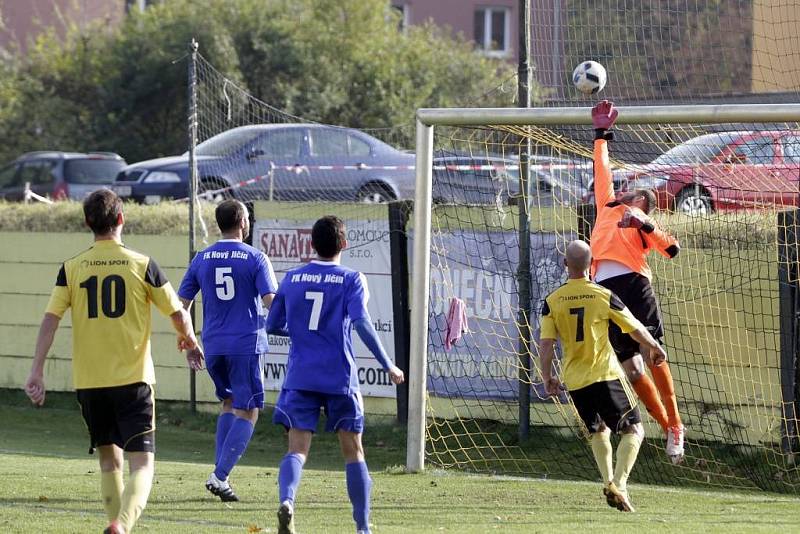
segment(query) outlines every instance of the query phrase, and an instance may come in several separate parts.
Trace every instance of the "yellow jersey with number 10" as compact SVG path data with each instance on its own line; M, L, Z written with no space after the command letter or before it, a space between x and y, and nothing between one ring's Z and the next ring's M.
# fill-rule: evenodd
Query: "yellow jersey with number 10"
M182 308L180 300L158 265L149 257L126 248L120 242L113 240L96 241L90 249L64 262L59 272L46 312L62 318L67 309L72 309L73 383L76 389L119 386L141 382L149 384L156 383L150 347L151 323L150 303L165 315L170 315Z
M563 351L561 379L570 390L580 389L593 383L618 379L620 370L617 359L608 337L609 320L614 321L625 334L642 327L640 323L613 292L584 278L571 279L547 296L542 311L540 339L560 339Z

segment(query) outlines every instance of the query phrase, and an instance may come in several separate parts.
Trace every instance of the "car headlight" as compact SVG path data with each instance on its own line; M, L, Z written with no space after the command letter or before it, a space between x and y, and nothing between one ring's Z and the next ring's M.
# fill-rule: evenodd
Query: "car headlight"
M159 171L155 171L147 174L143 181L145 183L177 183L181 181L180 177L177 173L171 172Z
M663 187L669 179L669 177L664 175L642 175L633 180L628 189L655 189Z

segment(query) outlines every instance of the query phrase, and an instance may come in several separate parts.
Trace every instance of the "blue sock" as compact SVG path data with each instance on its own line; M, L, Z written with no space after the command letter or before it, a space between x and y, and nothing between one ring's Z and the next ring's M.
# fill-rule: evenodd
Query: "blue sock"
M223 445L219 460L217 464L214 472L218 479L224 481L245 451L254 431L254 426L249 420L236 417L232 423L229 431Z
M353 507L353 517L356 523L357 530L369 530L370 494L372 483L366 463L364 461L346 464L346 477L348 494Z
M219 415L217 423L216 435L215 466L219 463L221 452L223 450L224 442L235 419L235 415L231 412L224 412Z
M296 493L300 483L304 463L301 456L297 454L286 454L280 464L278 477L279 491L279 502L282 503L287 500L294 504Z

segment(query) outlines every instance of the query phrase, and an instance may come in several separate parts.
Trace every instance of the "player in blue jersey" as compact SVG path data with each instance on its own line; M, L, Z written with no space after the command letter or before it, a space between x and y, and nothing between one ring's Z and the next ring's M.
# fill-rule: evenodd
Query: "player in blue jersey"
M294 533L294 500L322 408L326 414L325 430L337 433L345 461L347 487L357 531L368 534L371 480L365 460L361 437L364 427L363 403L359 388L358 369L353 352L351 332L354 328L395 385L404 382L404 373L390 361L378 338L367 310L369 292L363 274L339 265L341 252L347 246L344 223L335 216L326 216L315 222L312 231L312 245L319 258L304 266L287 272L278 289L267 320L267 331L271 334L289 336L291 340L286 377L275 408L273 422L284 426L288 432L288 452L281 462L278 477L280 506L278 510L279 534Z
M186 273L179 289L178 294L187 310L198 291L202 292L203 314L202 340L208 372L214 383L217 397L223 402L217 424L215 468L206 481L206 488L223 501L239 501L228 481L228 476L247 447L264 400L264 381L262 357L268 350L267 336L264 327L264 308L269 308L278 286L267 255L243 242L249 233L249 214L244 204L235 200L225 200L216 207L215 217L223 239L196 254ZM202 353L193 350L193 367L201 370L203 362Z

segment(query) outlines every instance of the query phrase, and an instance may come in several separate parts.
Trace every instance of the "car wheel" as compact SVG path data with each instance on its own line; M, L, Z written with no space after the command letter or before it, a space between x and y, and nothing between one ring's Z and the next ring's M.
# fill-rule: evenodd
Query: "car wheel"
M675 198L675 210L676 212L694 216L697 215L706 215L713 212L713 208L710 196L706 190L698 186L688 186L680 191Z
M360 202L373 204L374 203L385 203L396 199L394 195L387 185L380 183L370 183L362 187L358 193L357 200Z
M218 203L227 199L232 198L231 190L227 189L227 185L224 181L217 179L203 179L200 183L198 189L198 194L201 199L214 203Z

